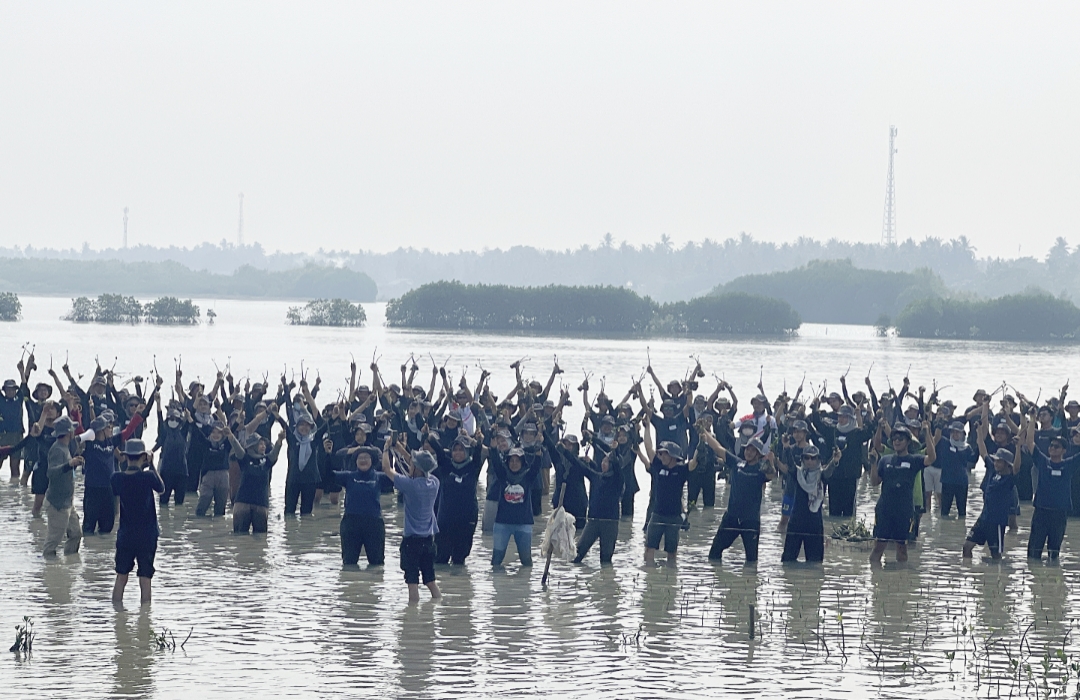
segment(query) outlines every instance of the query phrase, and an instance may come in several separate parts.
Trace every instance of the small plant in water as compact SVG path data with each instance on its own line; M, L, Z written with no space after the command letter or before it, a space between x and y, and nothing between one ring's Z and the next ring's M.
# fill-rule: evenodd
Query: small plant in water
M186 638L178 645L171 630L167 628L163 628L156 633L153 639L153 643L158 651L174 651L178 648L183 649L192 636L193 628L192 628Z
M29 616L23 616L23 625L16 625L16 635L15 642L8 651L18 654L25 654L29 655L32 651L32 647L35 636L33 629L33 622Z

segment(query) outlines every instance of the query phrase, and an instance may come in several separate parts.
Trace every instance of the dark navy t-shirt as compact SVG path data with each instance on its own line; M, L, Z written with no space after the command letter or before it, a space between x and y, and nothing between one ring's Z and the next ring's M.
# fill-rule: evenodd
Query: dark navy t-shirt
M1036 447L1033 457L1035 467L1038 471L1038 479L1037 490L1034 497L1034 506L1051 510L1067 511L1071 510L1071 487L1073 475L1080 461L1080 455L1070 457L1056 463L1051 462L1048 456Z
M921 455L904 455L890 454L880 458L878 466L878 475L882 480L878 506L879 512L906 515L914 510L913 496L915 479L925 465L925 457Z
M1014 485L1014 477L1011 472L1005 475L995 473L984 483L984 508L981 517L986 519L991 525L1007 525L1012 504Z
M968 470L970 466L976 464L977 456L974 450L968 445L961 449L957 449L947 438L941 438L936 445L936 459L934 465L941 468L941 484L962 485L968 483Z
M333 471L335 481L345 489L345 513L355 515L374 518L381 518L381 505L380 500L381 490L380 479L386 478L382 472L377 471L373 465L368 471L364 472L359 470L339 471Z
M747 520L759 519L760 515L763 486L768 480L760 468L761 462L753 465L728 453L725 460L728 468L728 476L730 487L727 512L737 518Z
M653 507L653 512L659 515L670 516L681 516L683 512L682 507L682 493L688 478L689 472L688 466L685 462L681 462L671 467L665 467L659 457L654 457L649 470L652 477Z
M159 535L156 506L153 492L164 492L164 484L156 472L146 470L137 472L119 472L112 475L111 483L114 494L120 498L120 517L116 541L118 547L156 541Z

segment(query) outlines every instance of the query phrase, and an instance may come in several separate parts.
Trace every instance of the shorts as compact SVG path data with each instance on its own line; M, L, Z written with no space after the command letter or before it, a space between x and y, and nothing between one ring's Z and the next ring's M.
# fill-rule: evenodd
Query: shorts
M876 513L873 535L875 539L900 543L907 543L914 518L913 513Z
M435 581L434 563L435 555L434 537L403 536L400 548L400 566L404 573L406 584L418 584L422 581L425 585Z
M650 516L646 529L646 549L659 549L662 538L665 552L672 554L677 551L680 531L683 520L682 515L661 515L654 512Z
M44 495L48 489L49 481L47 469L41 468L37 468L32 471L31 478L31 493L35 495Z
M923 473L923 488L924 492L930 492L939 494L942 493L942 486L941 477L942 471L940 467L929 466L924 468ZM928 504L924 504L924 507L928 508Z
M781 514L784 516L790 516L794 505L794 495L792 495L785 493L782 498L782 505Z
M152 578L155 572L154 563L157 545L157 538L139 543L117 543L115 559L115 570L117 574L128 575L135 567L136 561L138 564L137 577L142 578Z
M972 528L966 539L971 542L977 545L988 545L992 555L999 556L1004 547L1004 541L1007 524L995 525L980 517Z
M23 439L23 432L0 432L0 447L5 447L14 445ZM20 454L12 453L16 456L21 456Z

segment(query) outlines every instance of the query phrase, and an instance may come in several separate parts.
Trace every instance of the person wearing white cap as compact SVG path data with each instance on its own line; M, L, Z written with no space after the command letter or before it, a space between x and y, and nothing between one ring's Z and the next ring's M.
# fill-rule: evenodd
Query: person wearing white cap
M48 530L43 552L45 557L55 557L57 548L66 535L64 554L73 554L78 552L82 537L80 521L76 510L73 506L74 490L74 470L83 464L83 457L73 455L74 445L71 438L76 427L68 417L62 416L53 423L53 431L55 440L49 450L47 459L49 484L45 494Z

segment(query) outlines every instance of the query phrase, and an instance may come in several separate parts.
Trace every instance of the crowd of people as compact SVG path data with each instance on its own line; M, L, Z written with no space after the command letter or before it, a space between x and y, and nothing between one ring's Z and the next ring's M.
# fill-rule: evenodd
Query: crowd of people
M422 387L415 357L400 366L400 383L386 382L377 363L370 364L371 384L362 384L354 361L348 387L320 406L321 379L238 380L221 370L209 390L199 381L184 382L181 366L168 388L156 370L151 380L135 375L118 388L116 372L97 365L84 389L66 365L30 388L37 365L32 351L0 389L0 458L9 460L11 479L32 489L32 517L47 517L44 557L76 553L84 534L113 532L117 519L114 601L121 602L130 573L136 571L144 604L149 602L159 532L156 509L182 504L189 493L197 494L196 516L223 517L230 508L234 533L266 533L274 468L286 451L284 516L308 516L321 501L341 508L340 541L343 566L385 564L384 498L396 491L405 509L399 561L413 602L422 582L436 598L435 564L462 565L470 555L478 527L492 535L492 567L502 567L512 538L522 566L532 565L532 530L546 497L575 520L577 564L599 543L600 563L611 564L621 519L633 517L640 461L650 479L644 534L646 564L654 564L661 547L673 567L690 510L715 507L718 479L728 482L726 507L707 557L717 561L740 538L747 565L757 561L764 487L775 479L782 483L782 562L822 562L825 551L824 515L845 519L854 515L857 486L865 476L878 491L870 559L878 566L890 544L901 562L935 498L941 517L966 518L970 477L980 462L983 507L963 546L963 558L985 545L993 559L1001 558L1007 531L1017 532L1020 503L1034 500L1027 557L1057 559L1070 514L1080 506L1074 472L1080 461L1080 402L1067 399L1068 386L1043 403L1007 385L976 393L967 409L909 382L877 394L870 377L851 394L844 374L838 393L819 390L767 397L762 382L743 413L732 386L718 377L709 392L700 362L683 379L661 380L650 366L618 402L601 390L591 397L588 376L578 388L585 414L576 432L562 416L572 401L569 386L553 387L562 370L556 361L545 383L524 379L522 362L513 363L514 386L503 398L493 394L486 369L474 386L432 363L430 382ZM82 478L82 518L75 504L77 476ZM153 424L155 441L143 440Z

